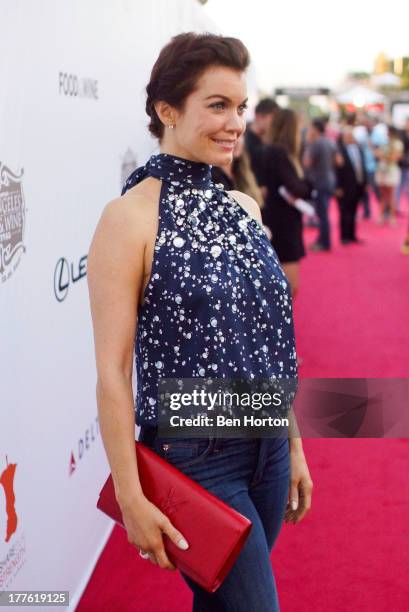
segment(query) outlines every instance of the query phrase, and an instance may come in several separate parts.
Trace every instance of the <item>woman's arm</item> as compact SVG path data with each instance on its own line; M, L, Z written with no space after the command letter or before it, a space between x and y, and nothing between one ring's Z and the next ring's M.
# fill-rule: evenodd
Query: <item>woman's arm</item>
M97 373L97 384L96 391L101 435L112 474L116 497L120 506L129 542L148 553L151 561L165 569L175 569L165 553L162 533L166 533L176 545L185 550L188 546L182 535L162 512L144 496L140 482L135 450L135 425L132 382L133 348L137 321L137 310L143 284L145 247L152 234L152 201L130 193L109 203L104 209L94 234L89 251L87 276L93 325Z
M135 427L132 382L133 348L136 326L137 301L140 293L143 274L144 237L138 202L132 207L129 199L117 198L104 208L91 243L88 256L87 277L93 326L97 376L96 392L101 433L112 474L117 499L120 504L131 503L142 496L135 453Z
M313 484L303 449L302 439L292 406L289 412L289 430L290 468L290 483L289 498L285 515L285 520L287 523L291 522L294 524L300 522L311 507Z

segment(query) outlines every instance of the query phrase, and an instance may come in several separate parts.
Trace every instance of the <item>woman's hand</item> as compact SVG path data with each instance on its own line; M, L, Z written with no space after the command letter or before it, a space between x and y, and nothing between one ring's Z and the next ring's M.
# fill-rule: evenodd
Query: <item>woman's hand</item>
M185 551L188 547L188 544L181 533L174 527L168 517L160 511L158 507L151 503L145 496L137 498L138 500L121 506L122 514L129 542L134 545L143 553L147 553L151 562L158 565L162 568L172 570L176 569L167 556L165 550L163 541L162 532L167 534L172 541L180 548Z
M301 446L291 447L290 443L290 465L291 475L289 499L284 519L287 523L291 522L294 524L299 523L306 513L311 507L311 501L313 485L303 450Z

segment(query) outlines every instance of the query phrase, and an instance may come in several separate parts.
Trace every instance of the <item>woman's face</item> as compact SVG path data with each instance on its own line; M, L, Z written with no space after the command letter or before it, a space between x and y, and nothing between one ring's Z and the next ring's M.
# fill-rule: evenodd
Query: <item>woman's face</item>
M243 133L246 125L245 116L247 93L245 73L221 66L212 66L207 69L197 82L196 90L187 97L183 112L175 110L175 127L171 134L165 128L168 138L162 143L167 150L170 146L172 154L212 165L222 166L232 162L234 148L238 140Z

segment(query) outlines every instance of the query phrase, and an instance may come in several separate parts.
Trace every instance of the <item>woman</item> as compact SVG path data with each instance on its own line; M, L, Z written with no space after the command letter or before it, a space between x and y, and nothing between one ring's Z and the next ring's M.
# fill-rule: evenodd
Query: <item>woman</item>
M216 166L212 166L212 178L215 183L223 183L224 189L233 190L237 189L253 198L261 208L263 205L263 199L261 191L251 168L250 159L245 147L244 135L242 135L237 141L233 150L233 161L222 167Z
M182 573L194 596L193 610L269 611L280 609L269 555L284 518L297 524L309 508L312 485L300 438L159 438L158 433L157 391L159 378L230 377L293 377L297 375L291 307L287 283L261 226L258 204L238 191L227 193L211 181L211 165L224 166L232 161L232 151L245 126L247 50L239 40L210 34L185 33L175 37L163 48L153 68L147 90L146 110L150 118L149 131L160 140L160 154L151 156L146 165L133 172L124 185L123 196L106 204L93 238L88 259L88 280L94 331L98 379L97 393L100 427L129 541L139 548L142 555L162 568L174 569L165 552L162 534L166 533L182 549L189 547L181 532L175 529L168 517L145 497L139 482L134 442L134 409L132 391L132 355L135 341L137 379L136 424L141 426L139 440L254 522L252 530L233 568L217 591L211 595ZM263 295L270 297L275 287L276 297L268 302Z
M270 145L267 149L265 157L265 172L268 192L265 205L262 212L263 221L270 229L272 233L272 244L276 252L291 286L292 297L295 298L299 285L299 261L305 254L302 230L302 214L293 205L288 203L279 193L279 188L283 185L294 198L306 199L311 196L312 184L304 178L302 168L299 160L301 139L300 131L296 114L291 109L281 109L276 112L272 125L269 139Z
M388 213L390 216L390 225L396 226L396 199L395 195L397 187L400 183L401 174L401 170L398 163L402 156L403 152L403 144L400 138L399 131L392 126L388 126L388 143L375 150L375 154L378 159L378 164L375 176L375 180L379 188L381 209L381 215L379 219L379 223L385 223L387 219Z
M362 244L362 240L357 237L357 213L358 205L362 198L367 186L367 176L365 166L364 154L362 149L355 139L352 126L346 124L343 128L338 140L335 158L336 187L335 192L339 210L339 222L340 238L341 244L346 245L353 243L358 244Z

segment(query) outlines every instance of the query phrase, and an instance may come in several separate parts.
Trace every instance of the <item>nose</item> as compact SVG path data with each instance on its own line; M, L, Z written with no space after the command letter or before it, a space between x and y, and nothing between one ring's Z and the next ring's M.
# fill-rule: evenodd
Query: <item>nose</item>
M225 127L227 131L236 132L240 134L244 131L245 125L245 119L243 116L239 115L237 111L233 110L228 116L226 120L226 125Z

